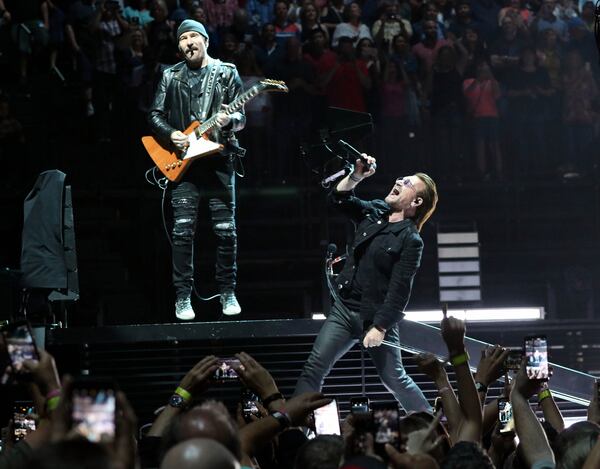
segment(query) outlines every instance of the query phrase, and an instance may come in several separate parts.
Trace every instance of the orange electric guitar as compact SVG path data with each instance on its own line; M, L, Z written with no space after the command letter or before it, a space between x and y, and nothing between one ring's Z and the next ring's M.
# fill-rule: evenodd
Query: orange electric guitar
M203 123L195 121L183 132L188 136L189 145L186 150L179 152L174 152L164 147L152 136L142 137L142 143L157 167L169 180L175 182L179 181L192 162L197 159L219 152L223 149L222 145L209 140L208 135L217 126L215 114ZM289 92L285 82L268 79L263 79L239 96L222 111L229 115L241 109L244 104L263 92Z

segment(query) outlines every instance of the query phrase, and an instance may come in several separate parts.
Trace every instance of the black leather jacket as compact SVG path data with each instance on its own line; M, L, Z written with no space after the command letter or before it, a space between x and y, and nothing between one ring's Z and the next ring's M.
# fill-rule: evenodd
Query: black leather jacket
M221 104L229 104L243 92L243 86L239 75L234 65L209 58L208 70L203 79L202 94L198 96L192 96L192 88L188 82L187 65L185 61L171 66L164 71L156 92L153 104L149 113L149 123L153 132L164 146L173 148L170 136L175 130L184 131L192 122L192 108L191 104L193 99L200 99L201 121L205 120L218 112L221 108ZM243 111L231 114L231 124L217 132L213 132L211 139L220 143L225 143L236 139L232 133L242 129L245 125L245 115ZM214 90L213 99L209 102L207 97L211 96L211 91L207 86L210 73L210 67L220 67L214 82Z
M423 242L414 222L409 219L393 223L387 223L387 216L390 211L389 205L382 200L365 201L355 197L353 192L339 192L334 190L330 195L330 201L333 205L358 224L354 239L348 251L348 257L342 271L336 279L338 292L342 298L349 295L358 264L368 245L382 229L386 228L387 232L377 243L376 257L373 270L366 273L369 280L362 288L359 312L362 320L387 330L403 318L405 308L410 297L414 275L420 265L423 247Z

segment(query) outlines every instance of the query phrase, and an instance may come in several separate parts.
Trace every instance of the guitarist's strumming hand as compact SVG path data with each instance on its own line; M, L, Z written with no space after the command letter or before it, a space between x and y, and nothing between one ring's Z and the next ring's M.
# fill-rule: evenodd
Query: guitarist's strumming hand
M221 106L223 110L217 113L216 118L216 122L219 128L220 128L227 126L230 122L231 120L230 115L223 111L224 110L227 109L227 105L223 104Z
M175 131L171 133L170 138L173 143L178 150L182 151L186 150L189 146L189 142L188 137L187 135L180 131Z

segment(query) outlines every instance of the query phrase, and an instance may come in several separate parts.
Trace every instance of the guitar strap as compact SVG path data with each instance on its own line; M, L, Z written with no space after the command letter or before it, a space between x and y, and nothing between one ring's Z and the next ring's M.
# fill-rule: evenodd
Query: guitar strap
M208 112L211 106L214 97L216 77L221 68L221 61L217 59L211 62L211 67L207 81L204 105L202 112L201 120L204 121L209 117Z

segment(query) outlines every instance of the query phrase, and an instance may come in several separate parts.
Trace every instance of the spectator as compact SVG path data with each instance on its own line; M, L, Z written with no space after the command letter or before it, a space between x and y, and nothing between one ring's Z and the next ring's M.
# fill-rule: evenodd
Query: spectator
M275 162L273 169L279 180L286 180L296 173L293 169L291 160L280 156L293 154L302 142L309 138L308 134L315 109L314 105L317 88L315 81L315 72L310 62L304 60L300 40L295 37L287 39L285 49L286 53L282 60L278 61L275 66L274 73L275 78L285 81L289 89L289 93L285 95L274 96L273 100L274 106L274 112L277 117L274 123L274 132L276 148L276 154L281 157Z
M466 27L464 35L458 42L457 45L462 45L466 54L465 63L465 74L472 78L475 74L475 68L476 64L483 60L489 61L489 54L486 45L481 38L477 28Z
M315 438L310 440L300 447L295 462L294 469L337 469L342 461L344 450L344 441L340 436L332 435L320 435Z
M153 19L149 10L147 7L147 0L129 0L129 5L124 8L122 16L129 23L140 27L145 28L153 21Z
M598 89L595 81L591 73L589 63L584 64L580 52L576 49L570 49L566 57L565 70L562 78L564 94L563 101L563 119L566 141L566 164L563 175L576 175L584 173L590 169L591 163L592 149L591 145L594 137L594 125L597 120L597 113L593 107L595 102L598 98Z
M526 32L533 19L533 14L529 9L524 7L521 0L508 0L506 6L499 11L498 18L498 24L501 26L505 17L509 16L520 31Z
M372 40L368 38L364 38L358 41L356 48L356 58L364 63L368 71L371 84L371 88L365 92L365 97L368 111L373 114L379 115L378 108L378 96L377 96L381 73L381 65L379 57L379 53Z
M250 17L250 21L259 31L266 23L273 23L275 10L275 0L247 0L246 5L246 9Z
M286 1L282 0L278 0L275 4L275 22L274 20L275 27L276 39L279 45L283 47L288 38L295 37L300 38L301 32L301 26L294 22L289 21L288 16L288 5Z
M491 64L494 74L502 84L511 77L510 76L514 74L518 67L521 51L525 45L525 41L519 36L517 26L514 21L510 16L506 16L502 21L502 26L501 36L494 42L490 48L490 56Z
M169 450L166 454L160 467L163 469L170 469L176 467L180 469L235 469L239 468L239 464L235 456L221 444L214 440L205 438L193 438L178 444Z
M64 11L56 4L51 0L46 0L48 5L49 25L48 37L49 51L49 55L50 69L58 75L60 79L64 81L64 77L57 66L57 57L59 52L63 47L65 39L65 23L66 17Z
M420 80L424 83L431 71L438 52L443 46L452 46L452 43L446 39L439 39L438 34L438 24L433 20L426 20L423 25L423 37L420 42L419 42L413 46L412 51L418 61Z
M208 41L208 54L215 57L220 46L220 37L218 32L207 27ZM190 15L190 18L201 23L202 24L206 25L208 21L205 10L201 5L197 5L192 7Z
M76 65L79 77L82 84L82 93L85 105L85 113L87 117L94 116L95 110L92 101L92 93L93 61L96 48L96 44L92 30L92 23L97 20L102 13L101 10L96 11L92 0L78 0L70 6L69 13L68 12L66 31L68 40L75 55Z
M567 23L555 15L554 12L556 5L556 0L544 0L537 15L533 21L531 27L532 32L539 35L544 29L554 29L560 39L565 42L568 40L568 30Z
M328 68L324 70L324 74L321 78L321 82L326 88L327 99L329 106L339 107L360 112L366 112L365 92L372 86L368 70L364 62L357 60L354 47L354 39L350 37L340 37L339 42L336 62L329 64Z
M202 6L205 11L207 20L206 23L208 30L215 32L219 34L223 31L232 26L234 14L238 7L238 0L202 0Z
M218 56L223 62L227 62L237 64L240 45L236 37L233 33L227 32L222 35L222 39L220 44L220 48Z
M304 45L307 42L312 32L319 29L324 35L328 44L329 42L329 34L327 29L324 25L320 23L318 11L314 3L306 1L300 13L301 27L301 40Z
M559 42L557 32L553 29L549 28L542 31L538 46L536 51L540 66L544 68L547 72L550 80L550 82L554 89L559 89L561 86L561 64L563 52L562 49L562 44Z
M494 0L473 0L471 4L472 17L479 25L481 34L485 41L489 43L493 40L496 34L498 22L498 16L500 9L500 5Z
M455 174L462 154L461 142L462 138L462 124L463 106L462 85L465 61L464 57L458 58L453 46L443 46L439 50L432 69L431 77L428 81L426 93L429 98L433 139L434 143L434 153L438 163L437 168L447 175Z
M569 42L567 46L568 49L577 49L581 54L584 62L591 63L592 71L596 78L600 77L600 69L598 66L598 50L597 50L594 38L593 33L589 31L581 18L573 18L568 22L569 32Z
M396 35L401 34L407 39L410 39L413 33L412 26L409 21L401 17L398 12L398 5L395 3L384 3L381 9L382 11L379 19L375 21L372 27L372 32L375 42L382 51L389 53L392 48L392 40Z
M477 66L476 78L466 79L463 84L463 90L467 103L468 113L471 118L472 132L476 158L479 174L484 180L488 180L492 177L501 180L503 176L503 164L500 146L499 127L499 113L496 103L500 96L500 87L493 75L489 64L482 60ZM488 158L491 162L494 172L488 172Z
M512 139L516 147L515 152L518 158L519 173L523 175L534 173L539 173L546 164L546 148L544 134L544 129L547 119L545 113L547 109L548 97L554 94L547 71L539 66L535 52L532 48L526 47L521 52L518 69L510 75L506 85L509 104L509 114L512 127Z
M276 39L276 27L272 24L268 23L263 26L261 34L258 43L253 46L254 53L256 57L257 64L267 77L271 76L277 62L283 56L283 48Z
M464 37L467 28L473 29L477 30L477 22L472 17L470 0L460 0L456 5L456 16L450 21L448 31L448 39L455 40Z
M445 26L438 18L438 11L436 5L433 3L425 3L422 8L423 11L421 20L413 24L414 36L414 44L425 38L425 23L428 21L433 21L436 25L436 35L438 40L443 40L446 36L446 31Z
M92 33L97 36L96 49L94 56L94 73L93 77L94 97L94 106L97 112L97 124L98 138L100 142L111 142L111 112L116 97L117 79L117 65L115 52L117 40L130 25L122 18L118 10L118 5L114 3L100 5L100 15L96 15L91 27Z
M20 0L17 2L13 2L10 13L10 17L12 24L11 30L12 38L17 47L19 54L19 79L21 85L26 85L28 78L29 63L34 53L38 54L44 50L48 43L49 15L49 8L46 0ZM6 9L4 13L6 16Z
M581 16L580 14L581 19L585 25L585 26L590 33L594 33L595 13L595 7L594 2L590 1L585 1L581 8Z
M154 64L164 67L172 65L178 62L177 51L177 40L175 36L176 26L175 22L169 19L167 6L164 0L155 0L152 9L153 20L149 25L147 29L148 51L148 59Z
M344 11L344 21L336 26L332 39L332 47L337 47L340 37L348 37L352 39L354 47L356 46L359 40L363 38L368 38L372 40L372 37L369 29L367 25L361 22L361 8L359 3L353 1L345 6Z
M321 13L321 23L328 29L329 37L333 37L334 31L338 24L344 22L344 0L328 0L327 5L322 8Z

